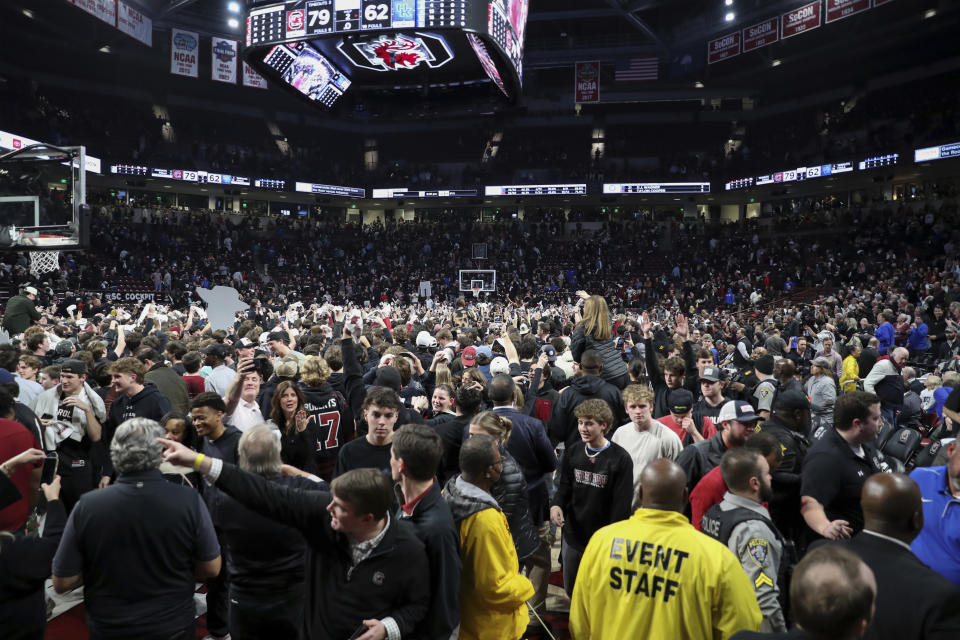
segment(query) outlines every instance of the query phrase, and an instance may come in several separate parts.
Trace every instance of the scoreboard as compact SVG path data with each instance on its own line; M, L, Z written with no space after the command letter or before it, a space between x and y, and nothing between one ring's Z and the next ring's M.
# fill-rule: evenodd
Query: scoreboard
M603 183L603 194L633 194L656 193L695 194L698 193L710 193L710 182L682 182L680 183Z
M487 79L509 98L518 96L522 77L522 60L529 0L291 0L283 1L254 2L246 14L244 59L257 70L288 88L292 85L316 104L331 108L353 83L355 89L406 86L413 75L422 76L412 81L437 86L468 86L467 80ZM390 72L382 77L370 76L367 71ZM429 72L429 79L422 74L407 73L414 69Z
M293 0L288 2L253 8L247 16L246 41L248 46L280 43L293 39L339 33L406 28L462 28L475 27L478 21L486 25L487 3L470 0Z
M581 184L561 184L539 185L519 185L485 186L485 196L530 196L553 195L582 195L586 194L586 183Z

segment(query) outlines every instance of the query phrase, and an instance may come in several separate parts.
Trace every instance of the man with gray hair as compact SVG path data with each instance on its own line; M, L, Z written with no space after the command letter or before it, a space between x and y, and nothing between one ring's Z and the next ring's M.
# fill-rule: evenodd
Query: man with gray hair
M118 477L115 483L103 489L83 494L71 513L53 563L53 587L60 594L84 584L86 620L92 638L107 640L133 638L184 640L195 638L193 595L196 581L203 581L219 574L221 563L220 551L209 513L195 490L164 481L160 471L162 446L157 440L166 433L155 420L135 417L120 424L109 448Z
M307 543L298 530L261 515L222 492L217 492L216 524L225 548L226 565L230 575L229 590L230 609L229 626L231 637L239 639L269 637L300 638L306 598ZM241 469L260 476L277 485L308 490L329 490L327 484L315 477L281 476L281 445L274 428L265 423L248 428L239 439L239 465Z

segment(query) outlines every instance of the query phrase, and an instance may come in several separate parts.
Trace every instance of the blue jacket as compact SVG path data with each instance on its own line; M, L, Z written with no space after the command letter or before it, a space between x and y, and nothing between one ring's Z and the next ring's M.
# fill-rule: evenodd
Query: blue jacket
M907 344L908 348L912 351L923 350L927 349L927 343L928 327L925 323L921 322L913 329L912 329L908 337Z
M874 336L878 339L879 343L877 349L879 354L883 355L887 354L887 351L894 346L895 330L892 324L888 322L885 322L876 329Z
M949 490L947 467L941 466L915 469L909 476L919 485L923 498L924 526L919 536L913 540L911 547L916 556L925 564L960 588L960 499L954 498Z

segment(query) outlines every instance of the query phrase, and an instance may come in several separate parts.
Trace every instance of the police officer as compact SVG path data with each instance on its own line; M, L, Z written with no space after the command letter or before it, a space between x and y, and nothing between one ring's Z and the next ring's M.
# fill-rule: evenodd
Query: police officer
M775 367L775 360L772 355L767 354L757 359L755 363L755 370L760 382L756 387L750 399L751 404L757 409L757 413L764 419L768 419L772 411L774 398L778 389L778 382L773 375Z
M770 469L768 462L758 451L744 447L725 452L721 464L721 472L728 489L721 503L713 506L702 518L702 531L724 544L738 557L743 568L754 587L763 618L761 631L786 632L787 626L779 597L786 592L779 576L788 564L784 549L789 550L789 543L784 540L771 520L768 511L760 503L771 500L772 494Z
M628 519L601 528L591 537L582 559L570 609L570 633L576 640L620 640L627 637L672 638L698 638L727 637L742 629L757 630L762 620L753 589L735 556L723 545L697 532L682 514L687 498L685 473L674 463L663 458L648 463L641 476L640 502L642 506Z
M804 527L800 514L800 494L802 466L810 445L807 435L809 431L810 415L810 402L803 393L795 390L786 390L777 395L772 417L759 425L758 429L764 433L768 433L776 437L780 444L782 456L781 464L772 474L773 497L768 504L773 521L784 536L792 540L797 540Z

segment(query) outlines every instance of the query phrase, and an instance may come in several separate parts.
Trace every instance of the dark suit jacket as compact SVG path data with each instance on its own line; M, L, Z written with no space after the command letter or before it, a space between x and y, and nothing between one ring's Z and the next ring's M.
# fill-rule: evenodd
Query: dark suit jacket
M864 636L864 640L909 640L960 639L960 590L947 580L927 567L909 550L891 541L863 532L843 544L855 551L874 572L878 586L875 617Z

